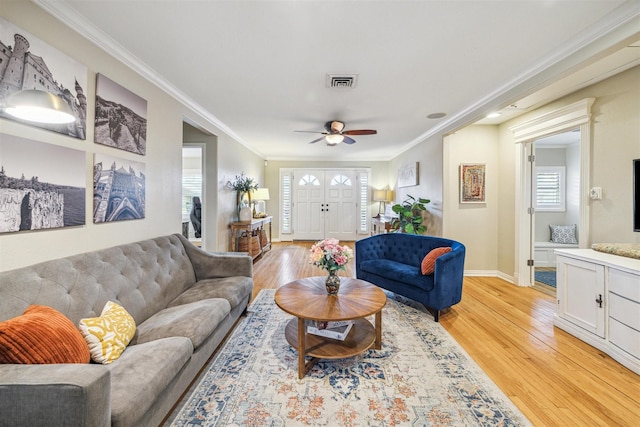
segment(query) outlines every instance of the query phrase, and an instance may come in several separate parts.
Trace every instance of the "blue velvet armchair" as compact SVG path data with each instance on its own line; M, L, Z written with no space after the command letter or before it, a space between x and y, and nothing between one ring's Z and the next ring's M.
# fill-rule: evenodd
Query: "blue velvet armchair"
M448 308L461 301L464 270L465 247L462 243L452 240L438 237L398 233L376 235L357 241L355 245L356 277L421 303L433 312L435 321L439 321L440 310ZM451 251L436 259L434 274L423 275L421 271L421 263L426 254L434 248L451 247Z

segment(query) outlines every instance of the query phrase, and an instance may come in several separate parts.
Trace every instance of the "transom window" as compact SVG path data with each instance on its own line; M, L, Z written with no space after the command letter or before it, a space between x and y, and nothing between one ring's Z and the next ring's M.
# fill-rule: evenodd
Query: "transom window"
M332 178L332 179L330 183L331 186L337 186L341 185L346 186L351 186L352 184L351 179L344 175L337 175Z
M299 181L298 185L301 186L307 186L309 185L317 186L321 185L317 177L313 175L309 174L307 174L302 177Z

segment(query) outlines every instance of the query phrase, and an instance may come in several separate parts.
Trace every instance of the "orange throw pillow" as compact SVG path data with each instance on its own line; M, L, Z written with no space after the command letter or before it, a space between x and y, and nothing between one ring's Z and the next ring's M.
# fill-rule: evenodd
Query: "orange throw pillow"
M11 364L43 364L66 363L89 363L90 357L88 346L80 332L68 318L53 308L39 305L31 305L25 311L23 315L4 321L0 323L0 363Z
M451 251L451 247L440 247L432 250L423 258L421 265L421 271L423 275L428 275L434 273L436 260L438 257Z

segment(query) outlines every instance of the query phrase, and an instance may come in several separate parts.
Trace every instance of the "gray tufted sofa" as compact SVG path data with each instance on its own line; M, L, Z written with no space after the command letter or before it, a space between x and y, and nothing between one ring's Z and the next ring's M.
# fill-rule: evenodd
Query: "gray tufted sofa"
M187 388L244 311L251 297L253 286L251 256L230 253L206 253L178 234L167 236L45 262L28 267L0 273L0 321L20 316L30 304L47 305L61 312L77 325L81 318L99 316L107 301L112 300L122 305L135 319L137 327L135 336L120 358L111 364L0 365L0 426L134 426L158 425Z

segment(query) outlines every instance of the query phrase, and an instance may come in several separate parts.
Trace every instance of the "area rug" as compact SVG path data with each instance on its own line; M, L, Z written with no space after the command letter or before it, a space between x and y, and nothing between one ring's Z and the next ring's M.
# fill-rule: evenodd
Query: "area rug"
M534 276L536 281L540 282L553 287L556 287L556 271L535 271Z
M224 346L220 349L181 408L176 411L166 424L176 426L531 426L529 422L502 392L421 305L390 293L383 314L383 345L381 350L369 350L359 356L336 360L320 360L302 380L298 379L297 351L287 344L284 334L285 327L291 316L280 310L274 303L274 290L262 290Z

